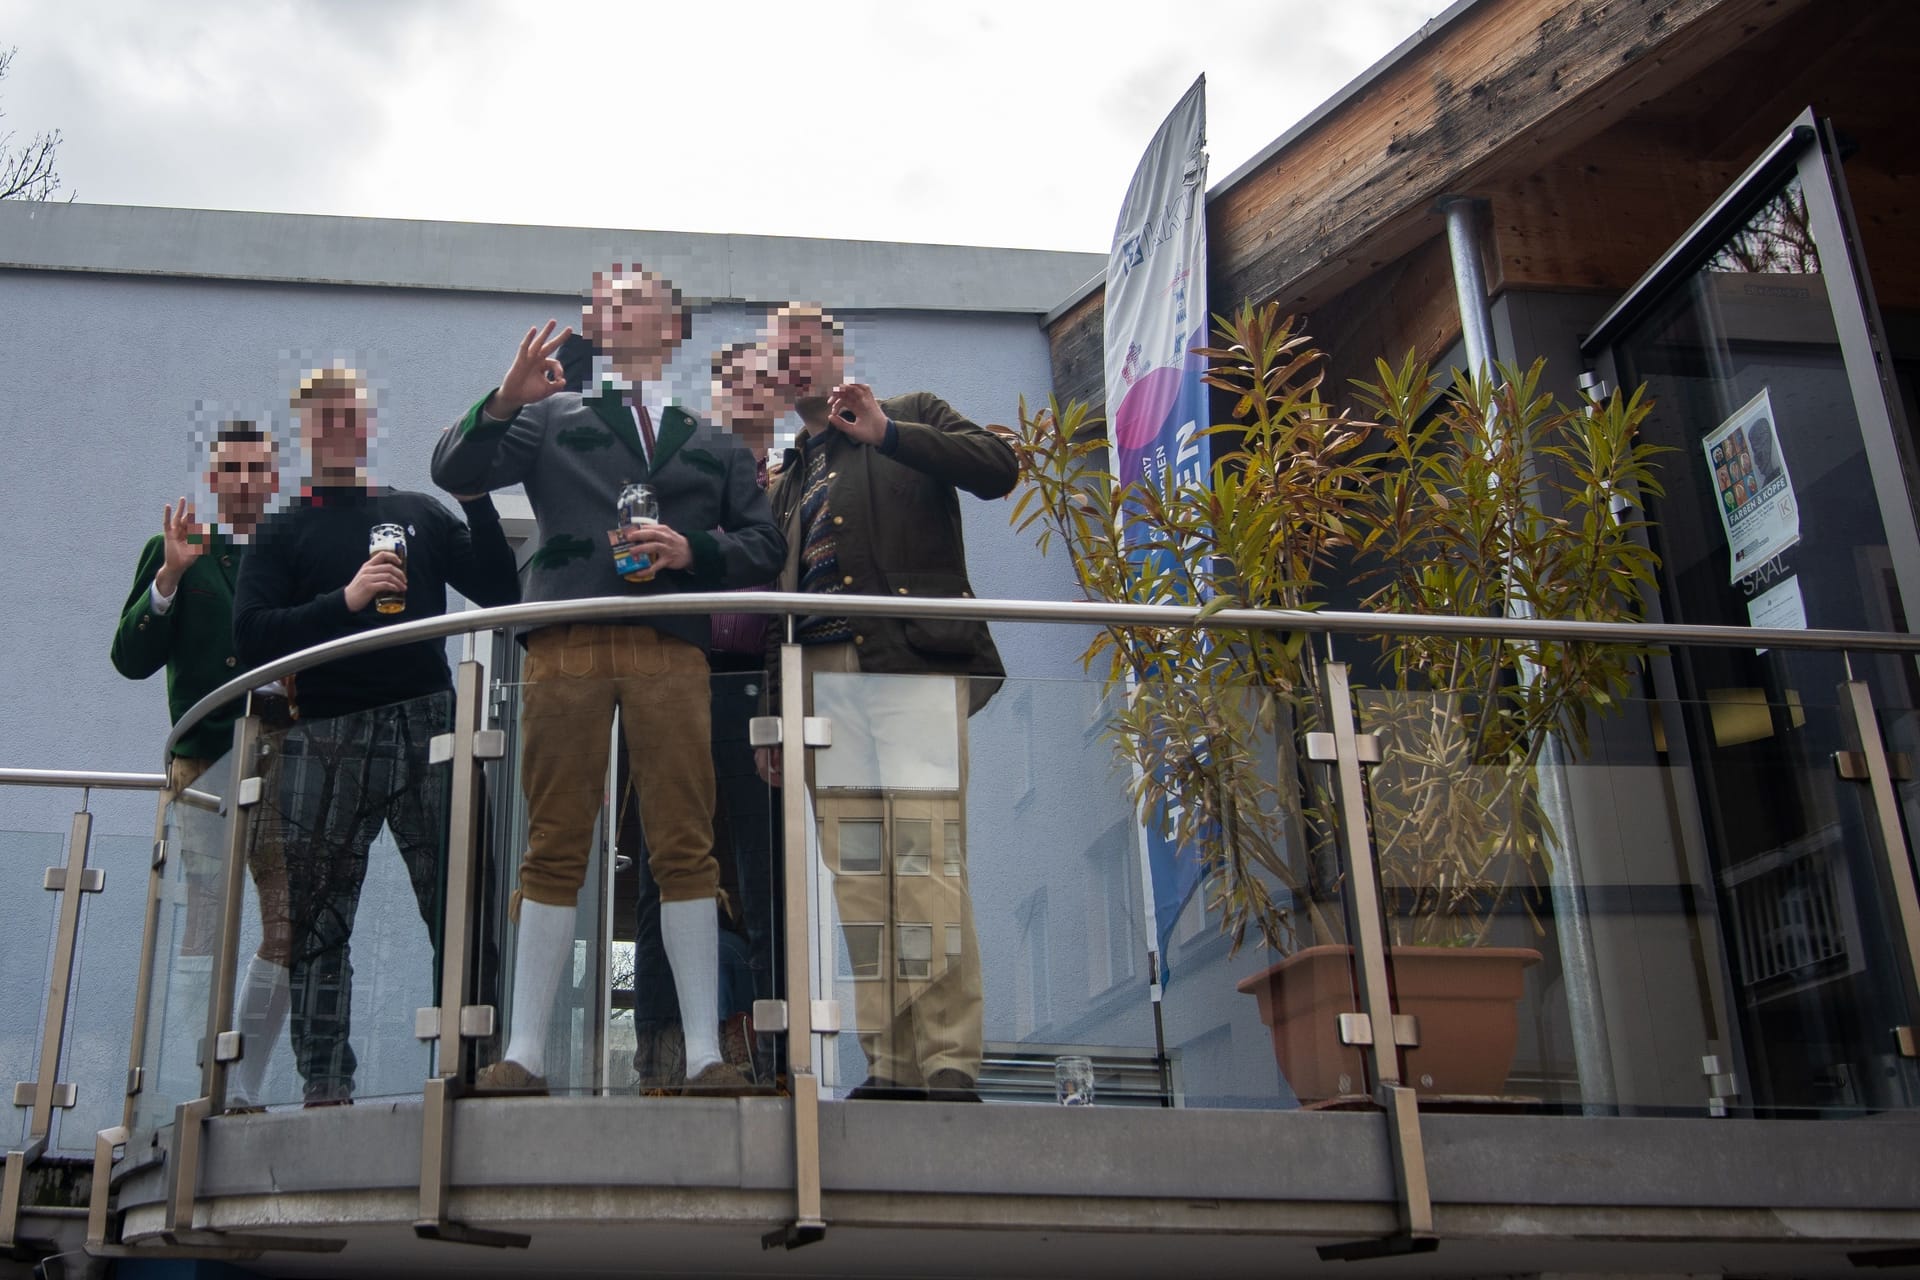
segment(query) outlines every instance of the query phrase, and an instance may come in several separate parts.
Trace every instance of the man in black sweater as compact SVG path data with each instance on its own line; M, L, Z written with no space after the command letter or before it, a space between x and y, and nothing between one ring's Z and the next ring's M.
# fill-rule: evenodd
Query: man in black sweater
M451 679L443 642L436 639L346 658L299 672L294 683L298 721L281 742L275 816L284 824L294 942L290 977L292 1040L308 1106L351 1100L357 1063L349 1041L352 977L350 938L371 845L383 824L391 828L437 951L448 774L428 766L429 741L451 727ZM462 499L465 525L428 495L374 486L367 475L367 445L374 412L360 374L338 363L307 374L291 398L313 469L298 501L266 522L241 571L234 606L235 643L241 662L251 667L320 643L390 624L442 616L448 585L483 607L513 603L520 598L515 562L489 498ZM375 526L393 526L405 549L369 551Z

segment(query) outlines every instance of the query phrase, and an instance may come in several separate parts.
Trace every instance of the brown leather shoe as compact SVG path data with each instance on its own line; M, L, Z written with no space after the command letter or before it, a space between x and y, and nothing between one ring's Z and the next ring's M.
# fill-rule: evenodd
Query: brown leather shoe
M534 1075L518 1062L508 1059L487 1066L476 1073L473 1093L477 1096L545 1096L549 1092L544 1077Z
M754 1038L750 1016L745 1013L737 1013L722 1021L719 1039L722 1060L733 1066L752 1083L760 1083L761 1077L755 1066L752 1044Z
M708 1066L693 1077L681 1091L683 1097L733 1097L764 1096L771 1093L770 1089L753 1083L735 1067L722 1060Z
M927 1097L932 1101L943 1102L981 1103L982 1099L977 1091L974 1078L957 1069L947 1068L932 1072L927 1078Z
M649 1021L635 1026L636 1045L633 1057L635 1073L635 1092L643 1096L677 1096L685 1083L684 1043L680 1024L676 1021Z

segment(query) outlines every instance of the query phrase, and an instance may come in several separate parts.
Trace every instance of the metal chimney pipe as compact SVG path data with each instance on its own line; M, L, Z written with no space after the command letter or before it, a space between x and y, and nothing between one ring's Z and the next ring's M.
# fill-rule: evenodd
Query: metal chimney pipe
M1475 377L1491 377L1495 357L1492 319L1483 264L1478 216L1482 202L1470 197L1449 196L1442 198L1437 207L1445 216L1453 277L1469 370Z
M1556 735L1547 740L1537 766L1541 802L1554 829L1550 858L1549 883L1575 1059L1583 1103L1589 1112L1605 1110L1619 1102L1600 995L1593 940L1581 890L1572 801L1568 788L1566 748ZM1484 270L1479 215L1483 203L1470 196L1444 196L1435 207L1445 216L1453 277L1469 371L1475 378L1493 378L1496 354L1490 303ZM1517 618L1534 616L1529 601L1514 598L1508 612Z

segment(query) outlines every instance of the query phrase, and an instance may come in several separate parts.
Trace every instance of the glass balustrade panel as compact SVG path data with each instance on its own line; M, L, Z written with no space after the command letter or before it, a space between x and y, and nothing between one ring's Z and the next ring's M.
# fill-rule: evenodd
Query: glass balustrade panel
M232 1005L243 1052L227 1072L230 1109L419 1095L430 1066L430 1049L416 1037L416 1011L437 1003L438 941L443 922L451 764L432 761L431 742L451 730L453 694L445 692L330 718L304 719L263 734L256 769L262 781L262 802L251 808Z
M96 831L90 842L89 865L105 873L105 889L83 897L69 1004L63 1077L77 1085L76 1107L55 1113L54 1148L67 1153L91 1155L97 1131L119 1125L124 1112L128 1031L132 1024L137 991L129 976L137 973L152 849L149 838L101 835Z
M784 1053L776 1035L753 1024L754 1002L784 998L784 943L775 793L757 773L747 722L762 712L767 680L757 662L718 660L705 675L630 628L561 629L557 646L496 654L494 708L507 740L505 767L489 778L482 866L479 1001L500 1009L499 1033L481 1054L481 1091L515 1091L532 1074L549 1093L607 1093L665 1097L741 1086L732 1080L690 1079L682 1000L710 1004L713 1026L691 1044L697 1059L714 1053L758 1091L784 1088ZM673 955L705 956L713 971L685 989L676 979ZM517 1067L502 1090L494 1062Z
M1406 1054L1407 1075L1429 1109L1485 1108L1589 1113L1821 1116L1910 1108L1916 1101L1910 1065L1899 1063L1890 1029L1909 1020L1896 919L1883 893L1868 792L1834 768L1848 734L1831 686L1818 680L1730 684L1701 701L1627 701L1592 719L1584 745L1564 735L1536 750L1513 721L1483 716L1482 693L1355 690L1362 728L1379 736L1383 760L1369 771L1372 833L1383 886L1397 1009L1417 1019L1419 1044ZM1799 666L1748 652L1754 671L1793 672ZM1525 699L1515 690L1504 710L1517 713Z
M1916 953L1920 951L1920 922L1900 916L1900 896L1906 885L1895 883L1903 864L1906 874L1920 881L1920 860L1915 857L1914 831L1920 830L1920 776L1916 775L1915 761L1920 761L1920 667L1912 657L1854 655L1853 666L1867 679L1896 795L1899 834L1891 858L1884 868L1879 890L1890 915L1905 924L1905 950L1895 949L1889 961L1899 974L1910 1014L1920 1012L1920 989L1916 989ZM1882 1064L1888 1075L1897 1076L1909 1096L1920 1106L1920 1061L1903 1055Z
M165 855L157 885L145 1031L129 1158L135 1158L173 1123L175 1107L202 1095L202 1050L206 1033L211 982L221 915L221 901L233 767L230 752L221 756L167 803L164 821Z
M1132 793L1146 764L1175 750L1165 732L1148 742L1134 731L1171 707L1224 706L1226 696L1171 689L1108 693L1096 678L977 680L836 670L827 655L809 655L808 713L827 721L831 741L785 780L808 785L814 990L837 1008L839 1032L822 1037L823 1097L850 1101L969 1100L1010 1104L1293 1108L1299 1099L1277 1066L1253 978L1276 960L1255 934L1237 949L1221 927L1219 832L1187 826L1166 805L1136 806ZM1235 833L1243 851L1297 853L1279 800L1273 734L1248 719L1249 774L1266 818ZM1170 968L1159 1008L1153 998L1155 960ZM1262 890L1294 908L1263 863Z
M48 867L63 865L64 835L59 833L0 831L0 894L12 904L6 928L0 931L0 1087L10 1105L13 1084L38 1078L39 1040L43 1025L52 938L56 924L57 896L43 890L43 876ZM9 1110L0 1121L0 1135L11 1147L24 1139L29 1119L26 1109Z

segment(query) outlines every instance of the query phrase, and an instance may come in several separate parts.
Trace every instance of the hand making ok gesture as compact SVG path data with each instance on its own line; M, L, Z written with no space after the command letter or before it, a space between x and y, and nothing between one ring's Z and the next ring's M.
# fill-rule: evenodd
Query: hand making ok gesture
M163 563L154 580L162 596L174 595L183 574L208 548L208 530L195 522L194 507L187 498L182 497L176 506L169 504L163 506Z
M561 364L554 354L573 334L570 326L554 337L555 321L550 319L543 330L530 327L520 344L513 360L499 387L490 397L483 409L490 417L510 419L524 406L538 401L564 388L565 378Z

